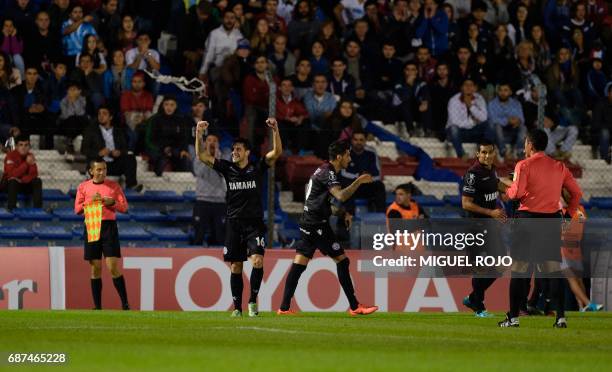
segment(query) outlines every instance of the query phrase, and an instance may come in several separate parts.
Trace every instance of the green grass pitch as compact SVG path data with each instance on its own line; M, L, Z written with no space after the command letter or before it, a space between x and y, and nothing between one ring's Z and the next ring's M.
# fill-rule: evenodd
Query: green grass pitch
M610 370L612 366L612 313L583 314L569 313L569 329L552 329L553 317L522 317L520 329L500 329L495 325L503 316L481 319L467 313L378 313L370 316L353 318L344 313L303 313L295 317L281 317L271 313L264 313L258 318L230 319L229 313L207 312L32 311L0 311L0 353L5 359L8 352L66 352L70 361L64 366L9 365L4 361L0 362L0 370L99 371L293 371L297 370L316 371L431 371L444 370L529 371Z

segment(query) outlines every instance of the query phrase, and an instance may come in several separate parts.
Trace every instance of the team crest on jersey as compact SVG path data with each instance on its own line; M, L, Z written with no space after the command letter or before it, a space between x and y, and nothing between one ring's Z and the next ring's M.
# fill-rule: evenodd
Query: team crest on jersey
M335 242L332 244L332 248L334 251L338 251L340 248L340 247L339 243Z
M472 186L474 185L475 181L475 175L473 173L469 173L467 178L466 180L466 184Z
M318 235L320 235L321 237L322 233L322 229L318 229L317 231Z
M224 246L223 250L223 254L226 255L227 255L228 251L227 247Z

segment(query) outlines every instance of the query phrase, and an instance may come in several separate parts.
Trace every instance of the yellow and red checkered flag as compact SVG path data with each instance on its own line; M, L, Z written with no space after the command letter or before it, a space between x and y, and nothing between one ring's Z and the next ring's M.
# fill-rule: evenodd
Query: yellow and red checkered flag
M102 201L93 201L84 205L84 211L85 223L87 234L87 241L91 243L91 242L95 242L100 240L101 231L102 215Z

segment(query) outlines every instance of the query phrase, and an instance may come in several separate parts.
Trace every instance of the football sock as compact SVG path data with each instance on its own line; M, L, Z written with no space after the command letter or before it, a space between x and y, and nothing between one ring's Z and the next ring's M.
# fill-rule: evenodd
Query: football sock
M293 263L286 280L283 298L280 309L283 311L289 310L292 298L294 294L299 281L299 278L306 268L306 266L295 263Z
M95 309L101 309L101 305L102 285L102 280L101 278L97 278L95 279L90 279L93 299Z
M484 302L485 294L486 290L492 285L496 278L472 278L472 288L473 290L469 297L470 302L478 307L478 310L485 310Z
M250 289L251 287L250 294L249 303L256 303L258 294L261 284L263 277L263 268L253 268L251 272L250 279Z
M557 278L550 279L551 298L556 308L556 319L563 318L565 317L565 313L564 309L565 305L565 296L564 279Z
M242 311L242 298L243 286L244 288L242 273L231 273L231 280L230 278L231 290L233 299L234 307L237 310Z
M525 297L524 292L525 284L523 278L512 277L510 281L509 294L510 306L510 310L509 314L510 318L514 318L519 316L520 308L521 304L525 301Z
M123 275L120 276L115 278L113 278L113 283L121 300L123 306L124 305L128 305L127 293L126 289L125 282Z
M356 310L359 305L354 293L354 290L349 270L349 265L350 261L347 257L345 259L337 263L337 269L338 279L349 302L351 310Z

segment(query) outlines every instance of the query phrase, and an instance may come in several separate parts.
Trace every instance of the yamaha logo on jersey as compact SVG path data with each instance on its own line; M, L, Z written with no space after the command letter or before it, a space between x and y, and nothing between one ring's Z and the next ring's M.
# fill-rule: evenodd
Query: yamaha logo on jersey
M231 191L240 190L257 189L256 182L254 181L243 181L241 182L229 182L229 188Z

